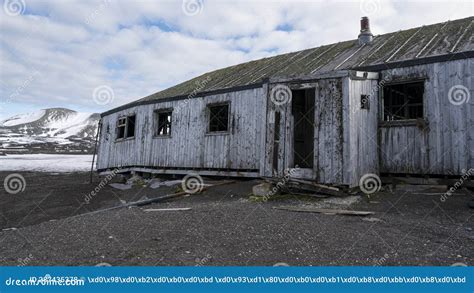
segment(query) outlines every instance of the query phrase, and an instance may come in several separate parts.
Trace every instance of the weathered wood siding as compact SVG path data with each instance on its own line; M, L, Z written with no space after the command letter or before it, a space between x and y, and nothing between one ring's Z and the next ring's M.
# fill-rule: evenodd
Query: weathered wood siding
M172 168L199 168L245 170L259 170L260 147L264 120L262 88L253 89L190 99L170 101L153 104L137 106L103 117L97 165L98 169L103 169L121 166L138 166ZM230 102L230 130L228 134L207 134L208 125L207 110L207 103ZM154 137L154 110L173 108L171 137ZM117 119L122 116L136 113L136 133L134 138L117 141L115 137Z
M314 148L313 169L302 169L294 170L293 176L300 178L311 179L321 183L330 184L344 184L343 152L343 78L324 78L311 83L289 84L288 83L274 84L269 85L268 93L271 93L271 89L276 86L284 84L292 89L314 89L315 93L314 122ZM265 150L264 170L261 174L267 176L283 176L283 170L294 168L294 152L293 135L295 122L292 113L291 101L285 104L276 106L269 95L267 97L267 123ZM278 150L274 150L275 112L280 112L280 125L278 126L280 130L280 141L278 145ZM273 174L273 158L274 152L278 152L278 167L277 174Z
M474 163L474 100L473 96L474 82L472 75L474 71L474 58L438 63L382 71L382 79L386 82L406 80L420 78L425 79L424 105L424 115L428 128L423 130L422 125L415 123L411 125L383 127L380 128L380 145L381 173L398 173L448 175L460 175L465 170L473 167ZM456 105L450 102L449 93L452 86L461 86L468 90L464 104Z
M353 186L357 186L361 177L366 174L371 173L378 174L379 169L377 127L378 123L379 104L378 93L378 81L373 79L359 80L347 79L345 82L347 88L345 98L343 116L345 129L344 134L344 183ZM361 109L361 103L362 95L368 96L369 109Z
M327 79L319 80L316 90L315 117L314 168L316 181L327 184L343 184L343 127L343 79L338 78L336 79Z

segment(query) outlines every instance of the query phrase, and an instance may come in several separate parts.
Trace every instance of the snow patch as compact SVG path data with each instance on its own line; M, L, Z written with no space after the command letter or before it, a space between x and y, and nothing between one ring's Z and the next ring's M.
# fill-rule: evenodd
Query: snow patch
M58 172L62 173L73 172L81 172L90 171L92 160L92 155L64 155L42 154L26 154L24 155L9 155L0 157L0 171L26 171L49 172Z
M6 127L10 126L14 126L22 124L30 123L42 118L45 115L46 111L44 110L39 110L39 111L28 113L21 114L13 116L1 122L0 121L0 126L6 126Z

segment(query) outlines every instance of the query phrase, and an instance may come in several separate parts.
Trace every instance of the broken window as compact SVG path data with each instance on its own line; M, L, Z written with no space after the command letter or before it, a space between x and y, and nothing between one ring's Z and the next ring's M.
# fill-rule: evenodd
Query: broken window
M127 128L126 137L134 137L135 135L135 126L136 116L134 115L127 117Z
M228 131L229 127L229 104L221 104L219 105L210 105L208 106L209 110L209 132L224 132Z
M157 126L155 133L156 136L170 136L171 134L172 114L172 110L170 109L166 109L168 110L159 110L155 112L155 122Z
M117 139L120 139L125 137L126 122L126 118L119 118L117 124Z
M134 137L135 133L135 126L136 116L134 115L129 115L131 116L123 117L119 118L117 124L117 139L122 139L127 138Z
M424 83L422 80L417 82L403 83L388 85L383 88L383 93L384 113L383 120L385 121L402 120L423 118L423 105Z

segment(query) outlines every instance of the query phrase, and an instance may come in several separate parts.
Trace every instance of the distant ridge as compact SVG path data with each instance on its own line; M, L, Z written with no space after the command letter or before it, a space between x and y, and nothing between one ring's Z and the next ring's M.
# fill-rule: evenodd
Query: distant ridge
M18 114L4 120L0 121L0 152L13 153L17 153L21 152L28 153L91 153L97 131L97 127L100 117L99 113L83 113L64 108L48 108L29 113Z

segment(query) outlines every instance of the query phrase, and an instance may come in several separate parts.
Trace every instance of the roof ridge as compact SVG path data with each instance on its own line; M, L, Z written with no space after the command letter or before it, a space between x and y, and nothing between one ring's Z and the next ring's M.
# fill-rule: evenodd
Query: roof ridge
M370 44L360 46L357 38L284 53L252 60L213 70L202 74L171 87L147 96L138 101L152 100L176 96L185 96L195 91L200 81L207 80L204 87L199 86L199 92L206 92L229 88L236 88L258 83L272 76L282 76L305 75L330 71L374 66L384 64L388 61L394 63L406 60L418 60L446 54L454 54L474 50L466 38L470 31L474 30L472 24L474 16L464 18L435 23L376 35Z

